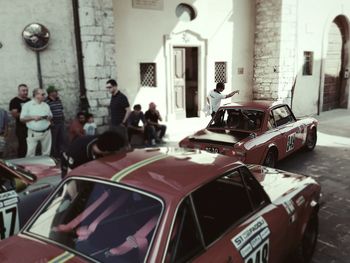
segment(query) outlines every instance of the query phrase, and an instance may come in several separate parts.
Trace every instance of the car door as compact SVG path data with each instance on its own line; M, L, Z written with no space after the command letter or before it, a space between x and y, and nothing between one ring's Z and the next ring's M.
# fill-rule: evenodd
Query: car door
M178 211L171 236L166 262L246 262L251 263L260 262L281 263L288 250L288 246L281 245L286 238L288 217L286 213L273 205L255 179L255 186L248 189L247 184L243 179L244 172L239 169L236 169L203 186L192 193L187 199L187 224L179 223L183 217L184 202ZM250 198L249 191L254 191L254 195ZM244 170L251 176L248 170Z
M291 112L291 111L287 105L283 105L272 109L272 115L273 115L276 127L279 131L283 139L279 142L277 146L279 151L279 160L290 154L299 148L300 148L300 144L297 139L300 129L296 123L295 118Z

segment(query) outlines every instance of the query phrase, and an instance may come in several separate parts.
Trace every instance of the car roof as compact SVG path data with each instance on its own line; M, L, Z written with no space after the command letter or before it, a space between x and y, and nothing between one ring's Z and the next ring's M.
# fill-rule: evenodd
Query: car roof
M284 103L282 103L279 101L259 100L255 100L251 101L248 101L231 103L221 106L221 108L226 108L237 107L254 109L266 111L265 110L275 107L277 105L284 105Z
M129 186L138 188L148 192L156 194L166 199L176 197L181 198L204 183L213 179L229 170L242 165L233 157L210 153L198 150L190 150L181 148L164 147L158 148L135 149L130 151L125 151L92 161L76 168L71 171L68 176L86 176L90 178L97 178L117 182Z

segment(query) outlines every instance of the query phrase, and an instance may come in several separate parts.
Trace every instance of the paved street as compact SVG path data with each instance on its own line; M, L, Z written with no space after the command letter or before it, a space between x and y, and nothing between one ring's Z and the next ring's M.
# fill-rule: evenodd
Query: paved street
M329 112L321 113L321 115L315 117L320 120L318 132L318 142L314 152L300 152L282 161L278 164L278 168L294 172L310 175L318 180L322 187L323 198L319 215L320 221L320 229L319 238L314 257L313 263L345 263L349 262L350 254L350 180L349 172L350 164L350 110L336 110Z
M320 213L320 230L318 243L316 248L316 252L313 259L312 263L348 263L350 256L350 178L349 170L350 168L350 110L340 110L340 109L323 113L315 117L320 121L318 131L318 141L315 150L311 152L307 152L301 151L278 163L277 168L293 172L310 175L315 178L321 183L323 195ZM195 118L176 122L168 123L168 145L177 145L177 141L196 130L203 127L207 124L208 119Z

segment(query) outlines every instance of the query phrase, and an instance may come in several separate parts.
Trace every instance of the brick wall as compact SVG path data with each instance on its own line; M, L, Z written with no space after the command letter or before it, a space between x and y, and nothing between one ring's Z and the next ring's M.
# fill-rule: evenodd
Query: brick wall
M87 92L87 96L90 106L90 112L94 115L96 124L102 129L106 129L109 119L108 115L109 95L105 88L105 84L108 79L116 77L115 47L114 26L113 5L112 0L79 0L79 10L82 45L82 50L84 59L85 81Z

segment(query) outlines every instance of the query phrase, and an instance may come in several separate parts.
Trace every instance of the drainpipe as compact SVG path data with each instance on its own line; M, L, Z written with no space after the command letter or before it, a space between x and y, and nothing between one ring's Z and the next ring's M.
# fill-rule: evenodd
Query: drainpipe
M88 112L89 107L90 108L88 100L86 96L85 76L84 73L83 57L82 48L81 33L80 28L79 7L79 0L72 0L73 14L75 39L76 41L76 45L77 61L78 67L80 94L80 110L84 112Z

